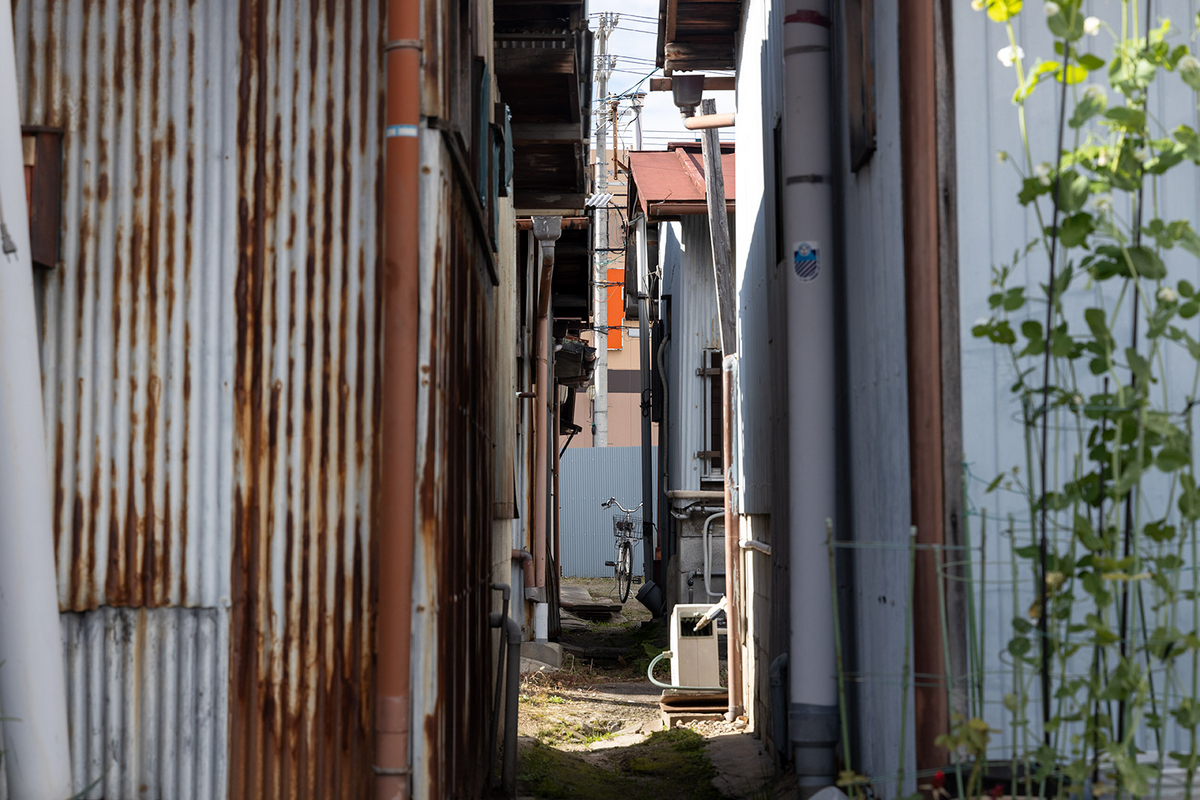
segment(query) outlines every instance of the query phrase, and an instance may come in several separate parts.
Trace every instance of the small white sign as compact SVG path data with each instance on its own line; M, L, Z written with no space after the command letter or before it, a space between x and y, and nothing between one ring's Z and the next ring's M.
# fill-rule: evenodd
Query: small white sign
M821 265L820 262L819 243L814 241L802 241L795 245L794 252L793 266L796 276L805 283L813 280L819 275Z

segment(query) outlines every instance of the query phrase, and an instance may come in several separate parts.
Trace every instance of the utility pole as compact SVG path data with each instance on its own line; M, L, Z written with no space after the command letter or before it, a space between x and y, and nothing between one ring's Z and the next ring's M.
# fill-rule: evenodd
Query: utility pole
M605 448L608 444L607 406L607 356L608 344L607 307L608 215L608 204L606 200L594 207L595 243L593 258L593 283L595 292L594 341L598 353L594 374L595 396L593 400L593 446ZM597 53L594 78L602 107L596 117L600 122L597 132L597 148L595 186L595 195L606 194L608 182L607 146L607 84L616 59L608 55L608 37L620 17L615 13L603 13L600 18L596 36Z

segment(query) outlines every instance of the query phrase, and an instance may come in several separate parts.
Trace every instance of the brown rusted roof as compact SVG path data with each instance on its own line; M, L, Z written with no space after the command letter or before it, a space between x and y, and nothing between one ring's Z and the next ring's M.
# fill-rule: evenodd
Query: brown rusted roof
M640 209L651 221L677 218L682 215L707 213L703 158L698 144L672 144L667 151L638 151L630 153L629 164L632 175L632 189L629 195L631 212ZM731 146L723 144L721 157L727 210L732 213L734 209L736 176L735 167L735 156Z

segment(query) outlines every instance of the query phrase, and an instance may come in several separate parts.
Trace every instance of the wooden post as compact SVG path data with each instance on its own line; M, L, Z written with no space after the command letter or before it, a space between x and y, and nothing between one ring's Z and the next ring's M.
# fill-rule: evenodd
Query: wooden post
M740 559L738 514L734 494L733 438L736 434L732 422L734 402L736 395L735 375L736 327L735 286L718 129L707 129L703 131L702 143L708 212L722 351L725 361L723 369L723 462L725 478L725 542L727 618L729 713L731 719L742 713ZM707 115L716 114L715 100L702 100L701 113Z
M900 61L900 81L907 88L901 106L903 201L912 523L916 526L920 545L946 545L942 352L942 324L939 228L936 54L934 0L915 0L900 18L899 35L908 56ZM946 658L940 625L938 551L930 549L918 554L913 617L914 672L943 677L915 688L916 766L920 770L946 763L947 753L935 744L936 737L949 730L950 714L947 692Z
M722 355L727 356L736 353L736 323L735 288L727 211L720 151L719 133L717 129L707 129L703 131L702 146L707 192L707 203L720 324ZM702 100L701 109L704 115L716 114L715 101L711 99Z

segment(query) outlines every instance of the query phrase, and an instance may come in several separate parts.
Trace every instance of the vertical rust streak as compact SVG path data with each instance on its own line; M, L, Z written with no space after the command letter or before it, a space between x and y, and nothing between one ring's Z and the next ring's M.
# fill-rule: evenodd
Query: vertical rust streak
M263 611L258 590L260 566L260 461L262 406L263 329L261 316L265 246L265 194L259 184L265 171L265 146L267 73L260 57L265 48L265 9L254 0L244 0L239 9L240 72L237 129L239 184L242 190L238 212L239 259L235 293L237 342L234 396L235 448L239 481L235 490L234 549L235 559L232 568L233 613L231 626L230 793L235 800L264 797L263 709L264 693L260 675L263 642L258 623Z

